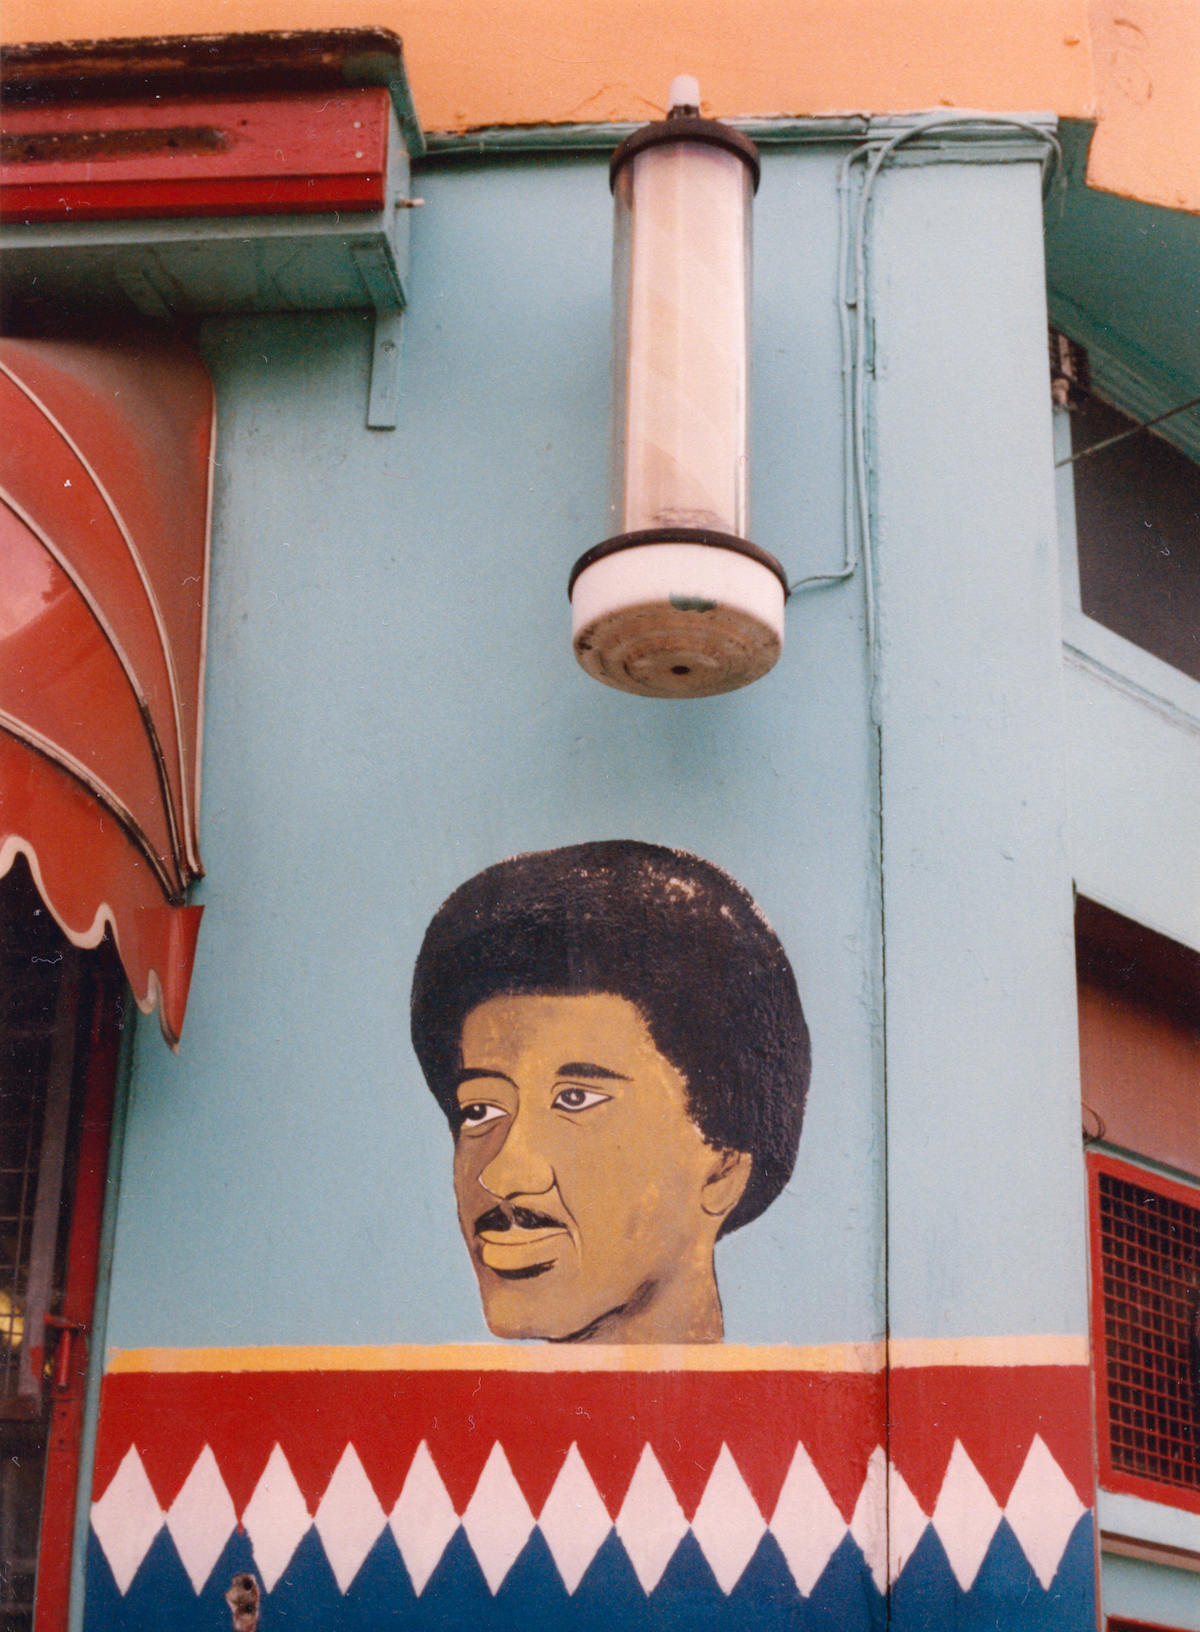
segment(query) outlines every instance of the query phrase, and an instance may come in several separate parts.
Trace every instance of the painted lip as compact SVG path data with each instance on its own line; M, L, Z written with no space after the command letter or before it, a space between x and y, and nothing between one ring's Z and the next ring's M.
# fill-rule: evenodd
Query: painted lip
M553 1258L555 1244L567 1236L568 1232L563 1227L545 1227L532 1229L479 1230L476 1237L479 1244L479 1255L485 1266L500 1273L528 1269L540 1264L548 1264Z

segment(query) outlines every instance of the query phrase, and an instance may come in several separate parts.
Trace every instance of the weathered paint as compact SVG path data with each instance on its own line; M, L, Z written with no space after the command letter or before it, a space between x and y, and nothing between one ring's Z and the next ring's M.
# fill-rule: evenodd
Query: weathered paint
M1070 859L1063 839L1066 816L1059 603L1049 401L1045 378L1039 175L1036 165L949 164L884 172L878 190L871 258L875 344L872 439L876 477L886 1017L890 1322L896 1336L1080 1328L1084 1316L1082 1279L1062 1267L1084 1261L1077 1105L1068 1087L1077 1082ZM1055 1252L1047 1252L1043 1198L1053 1195Z
M890 1587L890 1626L986 1625L1017 1612L1021 1627L1086 1629L1094 1618L1087 1366L1037 1363L1035 1342L1023 1365L920 1365L886 1378L874 1366L775 1370L767 1352L753 1370L722 1371L718 1348L703 1369L626 1369L618 1352L611 1366L579 1372L561 1349L555 1369L493 1368L486 1352L423 1350L419 1370L363 1368L326 1351L320 1372L270 1369L286 1356L263 1357L266 1369L236 1370L238 1354L193 1355L166 1372L121 1366L107 1381L98 1468L88 1625L132 1628L150 1612L182 1628L206 1623L235 1573L256 1570L270 1611L368 1626L402 1614L407 1625L436 1627L469 1614L484 1628L525 1624L536 1611L558 1626L646 1625L879 1627ZM926 1432L889 1445L882 1437L886 1387L894 1416L921 1419Z
M1099 130L1090 178L1093 185L1176 207L1200 210L1200 189L1190 157L1197 111L1194 63L1200 50L1200 16L1186 0L976 0L970 5L947 5L944 0L852 0L838 8L836 28L820 0L749 0L733 9L723 0L618 0L606 7L542 0L189 0L8 0L3 27L8 42L367 25L386 25L402 36L420 116L427 129L653 118L661 113L669 79L683 69L700 77L707 113L730 114L897 112L942 105L1000 110L1047 108L1065 117L1099 117Z
M869 1341L883 1333L877 1082L872 1062L873 802L858 584L801 601L790 647L776 672L741 696L672 706L610 693L578 671L570 652L566 574L582 548L604 535L611 207L603 158L430 171L423 179L396 433L373 435L362 426L368 333L356 315L219 321L203 331L221 402L204 820L207 915L183 1061L141 1040L109 1339L122 1346L235 1342L456 1341L485 1335L453 1212L449 1136L408 1049L406 1004L414 955L433 909L465 875L511 852L626 833L688 848L732 870L764 908L790 954L813 1026L816 1069L797 1174L766 1217L717 1247L727 1333L734 1342ZM767 156L757 215L757 535L798 575L841 556L834 155Z
M361 421L369 336L355 315L214 319L202 331L221 401L204 823L207 914L183 1059L139 1043L108 1336L116 1345L101 1426L90 1615L114 1627L168 1601L181 1628L264 1552L276 1598L368 1620L411 1601L413 1585L387 1520L423 1439L436 1477L421 1487L444 1519L422 1612L436 1621L447 1593L491 1616L657 1614L662 1593L724 1624L853 1601L872 1625L894 1575L893 1622L992 1615L1020 1599L1030 1626L1087 1626L1093 1577L1083 1254L1062 754L1061 671L1035 141L961 145L883 172L870 216L871 448L877 530L880 686L873 723L860 577L793 601L789 642L777 671L739 695L686 705L650 703L597 688L570 661L565 581L571 560L603 531L610 209L602 157L441 166L423 176L396 434L372 435ZM421 930L454 884L505 853L628 832L711 856L751 888L789 949L812 1028L816 1064L797 1173L766 1215L718 1248L729 1346L589 1364L563 1352L473 1343L484 1334L450 1199L450 1143L406 1044L406 992ZM756 224L755 534L797 577L837 567L843 552L836 174L846 143L767 153ZM538 1518L573 1444L612 1536L568 1596ZM637 1466L680 1511L679 1551L638 1575L635 1507L620 1525ZM529 1436L513 1426L474 1432L473 1403L501 1400L522 1424L553 1398L571 1435L534 1477ZM799 1530L828 1513L830 1548L786 1553L785 1473L820 1465ZM756 1466L738 1401L776 1400L768 1473ZM531 1527L496 1551L494 1492ZM611 1436L625 1445L619 1476L599 1492ZM343 1543L382 1517L360 1559ZM448 1461L430 1435L466 1436ZM880 1550L889 1493L893 1554Z
M403 1044L403 995L420 925L453 882L509 850L627 831L712 853L749 883L796 954L826 1073L791 1193L724 1258L730 1366L620 1367L661 1473L690 1535L650 1588L762 1625L762 1605L855 1603L877 1618L883 1477L892 1501L893 1624L1088 1624L1092 1617L1086 1374L1079 1351L1049 1370L968 1364L992 1335L1038 1352L1082 1339L1083 1280L1068 896L1072 870L1091 892L1188 939L1196 934L1179 882L1196 756L1170 709L1072 658L1063 733L1034 165L946 162L884 173L871 221L872 455L880 620L877 758L862 659L859 581L797 602L785 663L746 696L668 717L568 678L562 578L581 545L600 536L608 223L601 165L589 159L431 173L419 238L397 437L373 439L361 426L368 337L355 317L235 319L205 327L225 413L206 842L212 874L194 1050L177 1066L141 1041L110 1335L123 1343L307 1344L274 1371L115 1360L96 1495L108 1504L128 1595L116 1602L104 1516L93 1552L94 1625L223 1614L218 1576L195 1585L205 1547L229 1573L250 1566L259 1526L217 1532L266 1486L292 1500L295 1558L267 1524L282 1608L373 1621L412 1589L382 1523L443 1385L471 1468L431 1459L455 1529L437 1569L457 1608L527 1624L532 1603L562 1617L561 1572L536 1534L505 1585L494 1543L499 1509L545 1513L552 1483L528 1472L525 1424L552 1394L603 1442L614 1380L601 1366L569 1384L517 1349L436 1378L373 1344L435 1345L482 1334L454 1244L444 1145ZM1155 199L1179 170L1188 93L1162 59L1192 24L1162 27L1163 8L1089 10L1097 31L1048 38L1077 7L1007 8L995 53L978 50L995 9L851 8L845 33L739 29L737 50L698 13L716 111L801 111L849 88L848 106L953 101L1102 113L1092 181L1139 144L1122 186ZM757 532L797 573L838 564L840 408L833 315L833 154L773 154L776 204L759 204ZM405 32L417 93L443 96L444 124L642 116L679 60L670 27L649 31L632 70L593 21L523 7L528 34L471 6L478 55L467 63L443 8L417 8ZM736 1555L777 1519L784 1451L821 1461L804 1407L824 1385L843 1390L821 1484L848 1534L808 1596L777 1536L758 1541L739 1586ZM619 1528L576 1615L657 1612ZM786 1414L769 1480L722 1411L765 1392ZM1120 1559L1107 1606L1185 1624L1170 1571L1136 1605ZM620 1480L602 1495L594 1447L578 1460L610 1520L634 1488L628 1442ZM520 1401L519 1428L477 1437L471 1402ZM349 1337L373 1357L348 1386L326 1344ZM821 1362L778 1366L777 1348L811 1342ZM380 1547L354 1577L354 1541L375 1525ZM892 1432L870 1472L884 1386ZM1035 1457L1031 1422L1070 1441ZM242 6L185 14L208 30ZM1122 50L1086 55L1110 24ZM900 1334L880 1371L880 1336Z
M1194 212L1200 209L1194 161L1196 125L1200 114L1200 91L1194 66L1200 58L1200 10L1185 0L1091 0L1088 7L1095 78L1096 137L1089 167L1089 180L1093 186L1149 202Z
M370 86L262 97L157 98L149 105L133 102L48 104L6 109L4 130L11 144L0 166L0 212L6 220L45 221L282 214L383 209L391 200L386 197L390 101L384 86Z
M874 111L949 104L1000 108L1047 106L1086 116L1093 102L1085 0L977 0L971 7L951 8L924 0L853 0L840 10L836 29L817 0L749 0L734 13L722 0L656 0L651 7L625 0L605 8L550 0L304 0L169 0L153 9L143 0L121 0L102 6L91 0L10 0L3 29L9 41L384 25L401 35L421 120L426 129L622 119L640 121L663 114L667 86L680 70L694 73L713 116L743 113Z
M670 79L685 64L704 86L705 114L901 113L916 108L1049 108L1065 118L1100 118L1091 178L1093 186L1184 209L1200 209L1200 196L1190 160L1197 107L1193 65L1200 47L1200 15L1187 3L1141 0L1116 6L1113 0L978 0L969 7L949 7L941 0L858 0L839 8L836 29L818 0L751 0L733 10L721 0L658 0L651 15L633 0L604 8L546 0L498 5L491 0L391 0L383 5L355 0L176 0L151 7L143 0L9 0L3 27L8 42L385 24L402 36L425 129L656 118Z

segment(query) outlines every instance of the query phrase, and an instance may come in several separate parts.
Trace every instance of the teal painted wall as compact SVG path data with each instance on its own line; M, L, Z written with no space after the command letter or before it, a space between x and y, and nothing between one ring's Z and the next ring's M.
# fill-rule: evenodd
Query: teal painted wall
M791 954L812 1028L816 1062L806 1130L793 1183L763 1219L721 1246L718 1268L731 1340L801 1342L868 1339L883 1332L880 1081L873 1059L877 928L873 764L858 583L797 601L779 669L744 693L691 705L648 702L606 690L582 675L570 653L566 576L576 555L604 534L611 209L603 161L593 159L434 170L422 176L397 431L365 431L368 326L357 314L210 322L202 335L220 400L203 826L206 913L182 1053L171 1059L148 1024L139 1040L108 1341L113 1345L471 1340L487 1337L451 1204L449 1136L410 1054L406 1010L411 964L426 921L447 892L480 867L517 850L626 834L691 848L729 868L761 903ZM768 157L757 216L755 536L798 576L841 558L833 157Z
M1131 1618L1148 1624L1155 1622L1185 1632L1200 1632L1200 1596L1195 1572L1185 1569L1174 1569L1132 1558L1106 1554L1102 1556L1103 1574L1103 1606L1106 1614Z
M1038 172L1032 164L980 168L961 164L898 169L883 178L872 238L876 348L873 437L877 501L885 939L887 948L887 1097L891 1331L898 1337L1084 1330L1085 1308L1082 1165L1079 1148L1078 1060L1058 569Z
M148 1024L138 1042L108 1340L113 1346L477 1340L487 1336L450 1200L450 1143L406 1040L411 961L428 916L456 883L506 853L593 837L632 836L691 848L729 868L763 905L793 960L813 1033L816 1067L794 1181L765 1217L721 1246L717 1262L731 1341L865 1341L885 1331L885 1254L898 1336L1084 1331L1084 1286L1052 490L1037 165L948 162L881 177L870 268L876 363L871 441L880 560L882 778L870 710L862 579L793 600L783 661L766 680L728 698L678 705L623 697L586 679L569 654L566 572L604 532L611 207L602 160L561 159L431 168L420 179L398 429L365 431L369 332L357 314L209 321L201 335L220 400L203 826L206 913L182 1053L172 1059ZM835 147L767 153L756 215L753 535L797 577L837 566L843 553ZM882 789L888 1004L881 985L879 822ZM894 1216L884 1232L885 1139Z

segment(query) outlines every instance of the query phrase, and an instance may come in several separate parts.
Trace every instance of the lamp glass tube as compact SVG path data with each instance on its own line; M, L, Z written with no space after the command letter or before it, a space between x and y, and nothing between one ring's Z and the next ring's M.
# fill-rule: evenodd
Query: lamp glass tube
M748 361L752 175L737 153L698 141L680 140L646 148L621 167L615 184L613 412L609 505L613 533L674 527L705 528L745 538L747 530Z

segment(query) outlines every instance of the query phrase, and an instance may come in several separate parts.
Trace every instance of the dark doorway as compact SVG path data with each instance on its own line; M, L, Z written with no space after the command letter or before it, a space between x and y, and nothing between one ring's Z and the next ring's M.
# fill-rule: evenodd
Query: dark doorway
M22 855L0 883L0 1632L55 1632L66 1624L80 1436L120 1033L126 1019L126 985L109 938L89 952L73 947L45 908Z

